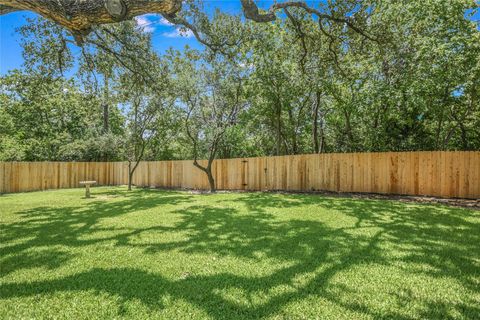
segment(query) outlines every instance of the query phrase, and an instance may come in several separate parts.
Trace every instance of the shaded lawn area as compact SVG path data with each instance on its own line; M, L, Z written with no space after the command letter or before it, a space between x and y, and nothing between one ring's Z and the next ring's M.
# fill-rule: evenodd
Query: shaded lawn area
M34 318L103 319L107 318L224 319L290 318L354 319L393 318L399 319L438 318L478 319L480 314L480 212L466 209L378 200L335 198L316 195L291 195L252 193L204 195L181 192L136 189L129 194L121 188L93 188L94 199L82 199L84 190L75 189L0 196L0 318Z

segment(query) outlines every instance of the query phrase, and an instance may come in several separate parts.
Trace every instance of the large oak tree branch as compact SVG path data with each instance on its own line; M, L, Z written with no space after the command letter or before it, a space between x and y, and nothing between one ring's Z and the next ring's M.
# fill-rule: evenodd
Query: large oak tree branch
M293 7L299 8L312 15L316 16L320 22L323 20L331 21L337 23L342 23L346 25L351 29L368 39L373 41L377 40L357 26L355 24L351 18L347 17L341 17L326 13L312 7L303 1L289 1L273 4L267 12L261 14L256 4L253 0L240 0L242 4L243 10L245 17L257 22L267 22L276 20L275 12ZM290 15L287 11L286 15Z
M6 14L14 11L25 10L31 11L39 14L70 30L79 41L83 36L89 33L94 25L98 25L112 23L124 20L130 19L136 16L148 13L157 13L171 15L181 10L182 0L0 0L0 14Z
M76 38L77 42L81 43L84 36L90 32L93 26L127 20L139 15L150 13L158 13L163 15L170 21L176 24L180 24L190 29L199 41L207 45L196 28L187 21L175 16L181 9L183 0L0 0L0 15L20 10L27 10L35 12L70 30ZM305 1L287 1L273 4L266 12L261 12L254 0L240 0L245 17L256 22L268 22L276 20L276 11L285 10L291 7L295 7L317 17L320 21L325 20L344 24L356 32L371 40L376 40L356 25L351 18L337 16L321 11L310 6Z

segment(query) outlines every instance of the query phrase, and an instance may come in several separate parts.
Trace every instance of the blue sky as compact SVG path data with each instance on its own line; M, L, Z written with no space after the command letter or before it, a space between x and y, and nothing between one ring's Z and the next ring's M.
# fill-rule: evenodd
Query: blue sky
M22 52L20 45L20 35L15 30L26 23L26 17L35 17L35 14L27 12L18 12L5 15L0 15L0 74L4 74L13 69L21 67L23 61ZM170 25L158 15L145 15L136 18L137 24L143 27L145 32L150 32L152 35L152 40L154 48L161 53L171 47L180 49L187 45L194 48L201 46L190 33L182 34L173 26ZM232 14L237 14L241 13L240 0L209 0L204 2L205 9L209 12L213 12L214 8L218 8L225 12ZM262 8L267 8L274 2L269 0L255 2ZM473 19L480 20L480 12L479 11ZM73 48L73 52L80 51Z
M36 15L26 11L24 12L18 12L0 16L0 74L4 74L13 69L21 67L23 61L22 54L22 50L20 46L20 35L15 30L25 24L28 17L35 17ZM163 52L171 47L180 49L187 45L194 48L201 46L190 33L182 34L173 26L169 25L161 16L149 14L142 16L136 18L137 24L143 27L145 32L152 32L152 40L154 48L159 52ZM241 13L240 0L218 0L214 1L210 1L204 1L205 9L212 13L215 8L219 8L224 12L235 14ZM267 7L274 1L257 1L259 7ZM74 55L80 49L73 48Z

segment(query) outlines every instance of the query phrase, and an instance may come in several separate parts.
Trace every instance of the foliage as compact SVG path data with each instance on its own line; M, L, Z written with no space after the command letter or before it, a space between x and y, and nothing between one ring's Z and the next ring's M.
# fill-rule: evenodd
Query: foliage
M169 60L173 61L176 86L174 91L183 93L178 94L179 104L178 109L184 111L185 132L187 137L187 141L190 146L194 165L205 172L209 179L211 191L215 191L215 183L212 172L212 164L221 146L225 141L225 137L228 133L232 133L240 114L244 111L246 104L244 92L244 75L243 68L238 66L232 59L226 59L217 55L203 55L195 51L186 51L183 56L173 53ZM199 155L206 155L207 164L203 165L198 162ZM183 90L187 84L188 90Z
M105 148L98 143L107 138L97 129L102 125L98 118L101 113L96 96L80 91L74 80L66 80L62 78L53 79L49 76L42 76L36 73L28 74L16 71L1 79L2 92L1 94L3 103L0 109L0 121L4 124L0 133L3 137L0 149L1 160L100 160L103 153L107 152L111 153L113 159L118 159L120 153L116 150ZM113 132L121 133L123 118L118 112L111 115ZM96 150L92 150L92 145L97 145Z
M480 150L480 34L478 23L470 18L479 5L470 0L426 1L369 1L357 7L358 1L337 1L317 5L341 17L356 12L351 20L356 29L308 14L301 8L289 7L275 23L256 23L218 11L212 15L206 14L201 2L188 1L178 18L192 25L205 45L203 50L170 51L162 56L153 51L150 35L129 22L97 27L86 38L83 48L74 47L73 40L61 27L42 19L33 20L22 29L25 66L2 77L0 116L0 160L117 160L131 158L131 148L120 141L132 141L132 105L135 97L156 116L148 130L149 143L145 147L143 159L150 160L200 158L208 159L212 153L209 135L220 127L223 137L216 142L215 157L235 157L330 152L433 150ZM231 101L224 103L236 87L241 93L242 112L235 115L234 127L224 116L203 117L213 111L213 94L225 96L216 102L225 107L233 107ZM198 139L194 148L185 126L185 115L190 107L193 112L189 121ZM195 108L187 102L196 96Z

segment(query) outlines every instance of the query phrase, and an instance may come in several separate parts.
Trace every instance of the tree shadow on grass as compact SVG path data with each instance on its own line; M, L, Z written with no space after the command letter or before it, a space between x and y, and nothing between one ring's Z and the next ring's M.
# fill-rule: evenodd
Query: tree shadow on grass
M163 308L162 297L167 295L175 299L181 299L193 304L206 312L215 319L234 318L242 318L255 319L270 316L281 311L286 304L317 294L324 294L328 296L329 281L337 272L347 269L354 264L366 261L365 256L373 260L376 239L364 246L360 246L338 259L328 256L326 250L320 251L315 251L289 266L267 275L252 277L232 274L227 272L219 272L213 275L194 275L176 280L168 279L160 275L133 268L112 268L106 269L96 268L81 273L55 280L42 281L25 283L14 283L1 285L2 298L19 297L25 297L60 292L94 290L99 293L107 293L112 296L120 298L119 316L126 309L121 306L130 301L140 301L149 308L159 310ZM241 303L227 298L221 293L233 289L242 291L247 300L258 294L267 294L276 287L286 285L294 289L274 296L265 304L255 305L248 303ZM303 286L295 288L294 277L315 271L314 277ZM327 230L320 226L316 231L324 232L325 237L334 237L325 240L326 243L333 241L335 236L328 234ZM329 265L321 272L315 272L318 267L325 264ZM320 239L318 247L323 247L324 243ZM243 255L242 250L233 252ZM317 226L311 226L312 230L316 230ZM273 249L272 254L276 255L277 251ZM286 257L285 252L280 255ZM333 294L329 297L334 299Z
M94 245L99 243L117 239L119 234L98 238L92 238L84 237L100 231L105 231L105 227L100 226L99 223L102 219L118 217L130 213L162 206L167 204L172 205L178 204L189 200L187 195L175 192L158 193L139 190L128 194L121 192L105 192L101 194L119 197L118 201L111 202L92 199L78 206L52 206L38 207L16 213L21 216L21 220L17 222L2 224L2 231L0 235L0 253L2 268L0 268L0 278L13 271L24 268L31 268L44 266L50 269L61 266L61 264L69 260L69 253L56 249L44 250L34 253L28 251L34 248L44 248L53 247L57 245L75 247ZM163 228L158 226L159 231Z
M355 226L341 228L347 235L343 234L342 238L349 248L354 248L358 239L357 231L368 228L379 229L369 241L379 237L374 251L365 252L367 259L375 263L406 268L411 275L417 274L436 278L440 281L447 279L453 280L476 295L470 302L451 304L440 302L424 301L424 310L420 313L420 318L445 318L448 310L455 309L462 317L476 319L480 314L478 303L480 292L480 216L477 211L465 209L456 209L439 205L407 204L395 201L343 199L303 195L290 195L288 203L279 203L278 198L270 202L268 194L257 193L240 199L252 212L264 213L270 208L285 207L294 208L298 205L309 206L313 209L317 208L328 209L331 213L336 212L356 219ZM365 305L340 303L343 307L353 310L370 310ZM384 314L369 313L375 317L385 317ZM395 250L395 255L387 255L387 252ZM359 250L352 250L347 257Z
M361 301L344 301L337 293L352 290L332 281L340 273L362 265L390 266L407 263L409 272L442 278L450 276L474 292L479 293L478 283L479 265L480 222L471 219L472 211L435 206L407 205L392 201L337 199L306 195L272 196L268 194L253 193L240 195L232 200L219 200L218 206L200 206L196 204L174 212L182 219L173 227L155 226L143 228L100 239L78 240L83 235L96 230L99 219L117 216L130 212L170 204L183 203L189 199L182 194L163 194L147 201L134 197L114 203L93 203L85 211L79 208L41 209L43 213L22 212L32 220L7 226L5 239L30 238L19 247L11 247L6 251L18 257L24 250L32 246L50 246L61 243L68 246L93 245L102 241L114 240L116 245L143 248L146 254L176 250L182 252L238 257L255 260L270 259L286 264L269 274L250 276L238 275L223 271L210 275L193 275L178 279L167 279L161 275L134 268L94 268L88 271L59 279L25 283L11 283L0 286L2 298L33 296L41 294L69 291L94 290L120 297L122 302L140 301L150 309L161 310L165 306L160 302L165 295L190 302L214 318L261 318L279 314L288 304L314 296L320 297L344 309L378 318L410 319L405 315L392 311L380 313ZM337 214L350 218L353 224L334 226L300 215L295 219L280 219L272 211L279 208L293 208L309 205L314 213L316 209L328 210L320 214ZM479 310L472 302L450 305L440 302L424 301L421 318L442 317L452 308L466 318L475 318ZM184 240L158 243L138 243L131 240L135 235L151 232L182 232L188 235ZM221 293L230 289L240 290L246 298L246 302L233 301ZM53 269L70 257L53 252L50 256ZM230 206L222 206L222 201L236 202L248 209L246 213ZM44 263L48 257L37 258L24 256L34 266ZM270 297L260 304L250 303L251 298L262 294ZM274 294L270 292L281 286L288 287L284 292ZM389 250L395 250L399 255L386 255ZM305 278L298 284L298 277Z
M400 261L428 268L419 268L417 272L440 278L449 277L462 281L464 285L475 291L480 292L479 282L480 266L476 261L480 256L480 216L477 211L465 209L453 209L448 207L417 204L406 206L395 201L387 201L369 200L365 202L348 199L341 202L323 200L320 205L325 208L342 212L342 213L358 219L355 227L359 228L375 226L382 228L385 235L384 242L394 245L396 250L402 253ZM388 259L393 262L393 258Z

